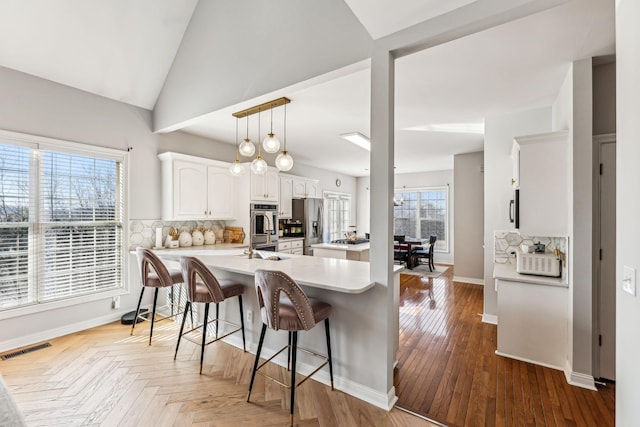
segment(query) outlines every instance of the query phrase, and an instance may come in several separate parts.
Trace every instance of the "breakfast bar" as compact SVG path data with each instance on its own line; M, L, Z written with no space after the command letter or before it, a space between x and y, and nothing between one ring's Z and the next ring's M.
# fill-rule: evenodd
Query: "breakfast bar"
M156 254L167 263L178 261L181 256L196 256L212 269L216 277L232 279L245 285L245 327L248 351L255 353L262 324L254 284L254 274L257 269L280 270L298 282L309 297L317 298L332 305L331 334L335 385L338 389L389 411L396 399L394 387L388 385L388 374L393 370L398 346L398 326L389 324L385 313L392 308L398 314L398 298L389 301L387 288L370 280L369 263L339 259L256 251L257 256L250 260L242 248L232 248L219 251L189 248L157 250ZM300 334L299 345L321 353L327 352L323 328L317 328ZM265 358L286 344L288 334L268 334L263 349ZM238 310L237 301L228 301L220 306L221 316L237 322ZM305 375L314 370L313 359L301 356L299 362L299 372ZM399 273L402 267L394 266L393 295L399 295ZM329 373L322 370L313 377L319 381L329 385ZM242 347L241 339L232 335L225 339L229 344ZM286 367L286 353L272 360ZM393 349L393 356L389 357L388 347ZM279 259L260 259L261 256Z

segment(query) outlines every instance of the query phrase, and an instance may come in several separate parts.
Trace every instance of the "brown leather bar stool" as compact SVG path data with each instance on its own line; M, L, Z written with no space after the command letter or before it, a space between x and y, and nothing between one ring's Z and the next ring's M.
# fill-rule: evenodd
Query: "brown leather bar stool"
M181 269L175 269L169 270L165 265L151 250L143 248L137 248L136 253L141 268L142 286L138 303L130 334L132 335L136 324L140 320L148 320L148 318L140 315L140 306L143 298L144 292L147 287L155 289L152 311L150 332L149 339L149 346L151 343L155 318L157 301L159 289L170 287L174 285L183 283L183 277ZM183 313L179 312L174 312L175 307L173 289L170 289L170 304L171 314L157 320L159 321L171 318Z
M205 346L241 330L243 342L243 350L246 351L242 297L244 290L244 285L229 279L217 279L208 267L200 260L194 257L181 257L180 261L184 277L187 284L187 301L185 306L183 318L174 355L175 361L182 336L195 343L201 345L200 368L200 375L202 372L204 350ZM240 316L240 326L219 318L219 303L234 296L238 297ZM187 311L193 312L192 303L205 303L203 323L183 333ZM236 328L218 337L218 325L219 321ZM215 338L207 343L206 339L207 326L211 323L215 323ZM185 335L202 328L202 337L201 344ZM209 303L216 303L216 316L214 320L208 321Z
M255 270L255 283L260 311L263 323L249 388L247 402L249 401L256 373L260 374L291 390L290 401L290 422L293 426L293 421L295 397L295 389L328 363L331 382L331 389L334 390L330 337L329 318L333 306L312 298L308 298L298 284L283 272L267 270ZM327 348L327 357L322 356L314 352L297 346L298 331L308 331L324 319ZM288 386L258 370L286 349L288 349L291 362L291 380ZM289 332L289 344L285 346L270 358L258 366L261 351L267 327L274 330L285 330ZM309 375L296 384L296 355L298 349L321 358L325 361Z

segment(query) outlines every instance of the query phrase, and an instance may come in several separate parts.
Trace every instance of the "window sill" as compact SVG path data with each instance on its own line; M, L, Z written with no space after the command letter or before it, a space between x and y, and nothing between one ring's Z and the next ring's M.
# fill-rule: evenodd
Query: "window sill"
M15 308L11 308L0 311L0 320L2 320L24 316L58 309L73 306L90 302L112 298L116 296L124 295L130 292L124 288L120 288L98 293L69 298L65 299Z

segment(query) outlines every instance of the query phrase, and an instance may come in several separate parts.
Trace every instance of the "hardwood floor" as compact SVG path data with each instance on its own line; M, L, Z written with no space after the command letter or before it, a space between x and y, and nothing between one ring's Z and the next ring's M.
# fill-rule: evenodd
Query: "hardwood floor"
M288 392L258 375L250 403L245 402L254 355L223 343L211 344L206 348L203 375L199 375L199 347L186 340L182 341L177 361L173 360L177 329L171 322L160 322L154 329L153 346L147 346L148 328L146 324L137 325L134 338L129 336L130 327L115 323L52 340L52 346L0 362L0 371L29 426L242 426L284 426L289 424ZM396 409L387 412L314 381L307 381L296 392L295 424L301 426L428 426L432 424ZM272 376L288 378L287 371L275 365L268 365Z
M482 323L483 301L483 287L477 285L453 282L453 266L439 278L424 279L418 276L401 275L400 316L400 341L399 362L396 374L398 405L450 426L614 426L614 410L615 386L611 383L595 392L568 385L563 372L495 355L497 330L495 325Z

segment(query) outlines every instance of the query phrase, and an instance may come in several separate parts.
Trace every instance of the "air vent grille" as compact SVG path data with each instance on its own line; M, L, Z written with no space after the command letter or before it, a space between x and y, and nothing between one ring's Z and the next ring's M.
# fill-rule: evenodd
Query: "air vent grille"
M39 350L44 348L51 347L51 343L47 342L45 343L44 343L29 347L9 353L4 354L0 356L0 360L5 360L9 359L28 353Z

